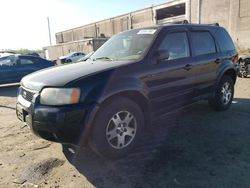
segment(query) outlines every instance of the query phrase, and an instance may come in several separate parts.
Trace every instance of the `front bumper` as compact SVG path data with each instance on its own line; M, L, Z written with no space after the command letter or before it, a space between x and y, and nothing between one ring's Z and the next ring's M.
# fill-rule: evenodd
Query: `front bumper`
M84 132L87 119L90 113L95 106L96 105L92 105L88 106L80 104L75 105L59 106L61 107L55 106L45 106L38 103L38 97L32 102L24 104L23 99L22 101L22 96L19 95L17 104L16 105L16 113L18 118L30 127L33 133L44 139L56 142L73 144L78 145L83 144L82 141L87 139L82 137L88 137Z

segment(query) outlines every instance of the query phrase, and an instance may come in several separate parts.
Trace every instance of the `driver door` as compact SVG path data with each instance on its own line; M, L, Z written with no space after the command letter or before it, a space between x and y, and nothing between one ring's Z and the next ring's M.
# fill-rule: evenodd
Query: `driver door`
M160 41L156 51L165 51L169 53L169 58L162 60L156 60L156 63L151 62L150 69L151 75L148 75L147 79L145 80L146 84L149 88L149 96L151 103L153 113L153 117L157 118L164 115L170 111L175 110L184 106L192 102L194 94L194 88L195 73L193 68L188 34L188 30L176 30L172 31L167 31L160 37L159 41Z

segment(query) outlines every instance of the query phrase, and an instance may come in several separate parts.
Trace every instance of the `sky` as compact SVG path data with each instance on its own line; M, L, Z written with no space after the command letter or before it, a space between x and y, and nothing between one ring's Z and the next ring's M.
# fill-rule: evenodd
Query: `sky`
M47 18L48 16L50 21L52 44L55 45L55 33L58 32L80 26L97 21L120 15L126 13L148 7L152 5L157 5L165 2L168 0L109 0L103 1L99 0L5 0L0 2L1 11L0 12L0 50L7 49L19 49L23 48L35 50L49 45L49 38Z

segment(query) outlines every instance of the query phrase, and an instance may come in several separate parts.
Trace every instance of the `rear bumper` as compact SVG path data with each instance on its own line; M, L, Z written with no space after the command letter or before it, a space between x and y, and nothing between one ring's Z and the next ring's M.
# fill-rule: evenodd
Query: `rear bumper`
M16 109L16 113L18 118L22 121L29 126L33 133L40 137L50 141L80 145L85 144L82 140L86 141L88 136L85 131L85 125L87 124L89 115L96 105L89 106L85 106L81 104L56 107L48 106L41 105L36 102L30 104L30 106L22 104L18 99Z

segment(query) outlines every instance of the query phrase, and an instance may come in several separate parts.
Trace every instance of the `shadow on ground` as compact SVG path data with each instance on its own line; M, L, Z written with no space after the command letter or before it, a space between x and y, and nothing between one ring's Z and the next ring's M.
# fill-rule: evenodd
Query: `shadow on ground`
M75 155L68 151L68 146L63 146L63 151L66 157L76 168L83 175L95 186L100 187L132 187L136 188L143 187L187 187L217 188L246 187L250 187L250 181L248 176L250 173L250 139L249 135L250 129L250 100L236 98L233 103L231 109L225 112L216 112L210 109L206 102L201 102L172 115L161 124L152 126L145 134L141 142L131 154L122 159L112 161L99 158L88 149L75 149Z

